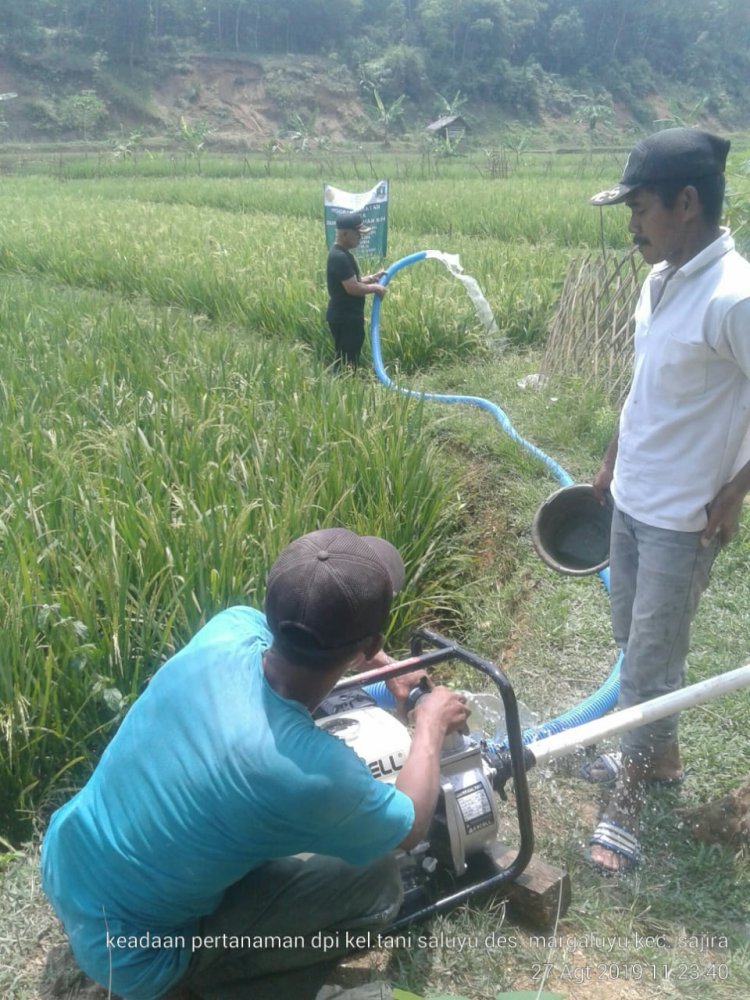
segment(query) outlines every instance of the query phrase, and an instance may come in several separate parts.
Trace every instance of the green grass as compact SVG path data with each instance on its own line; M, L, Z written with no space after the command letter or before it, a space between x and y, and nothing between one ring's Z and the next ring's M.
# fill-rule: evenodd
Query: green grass
M466 407L440 407L384 391L367 373L335 379L326 371L331 347L322 317L324 258L319 185L308 166L268 179L214 176L204 160L204 177L103 176L93 179L5 178L0 197L0 328L4 348L0 394L0 847L21 844L38 818L77 787L145 680L210 614L232 602L260 601L265 573L276 552L294 535L331 522L386 535L405 552L409 580L396 610L390 645L402 649L415 623L432 624L505 667L523 704L542 719L569 707L603 681L614 659L606 596L598 580L567 580L546 569L533 553L529 531L535 509L557 485L550 473L500 432L488 415ZM750 706L740 693L682 716L688 780L680 796L651 797L644 824L645 864L636 879L603 883L584 868L579 854L597 816L599 793L575 779L575 759L529 775L539 854L571 871L575 898L551 951L507 919L498 903L478 903L433 923L430 933L470 936L481 943L461 953L448 944L394 951L384 957L391 981L425 995L452 993L485 1000L503 989L539 988L534 969L551 965L546 990L599 1000L625 991L597 966L668 965L671 980L627 982L628 997L733 998L750 994L747 859L693 843L672 808L727 792L744 777ZM585 205L607 165L568 164L555 175L560 160L493 183L451 163L437 181L405 176L393 190L390 260L429 247L458 253L489 299L507 346L486 343L461 286L433 261L410 267L394 278L382 311L383 352L395 380L415 388L484 396L504 407L519 432L556 458L579 481L591 479L616 417L604 399L569 376L538 391L519 389L518 380L539 368L541 343L570 254L597 243L599 214ZM695 623L690 661L691 681L747 661L749 523L746 516L740 538L720 559ZM34 948L0 955L0 994L19 1000L35 997ZM33 851L5 862L0 875L13 901L32 888ZM616 211L605 216L607 241L624 246L624 216ZM690 936L727 936L728 948L690 949ZM52 919L42 904L27 934L51 933ZM583 936L619 936L626 945L612 954ZM487 929L512 935L514 947L486 948ZM664 932L670 946L651 948L635 937ZM566 969L594 968L587 984L563 978ZM467 672L445 670L444 679L463 686L474 681ZM682 965L703 970L700 980L676 977ZM727 965L728 980L710 979L710 964Z
M567 758L529 774L538 854L548 862L568 869L573 883L573 905L557 929L554 943L541 946L528 928L508 920L494 903L478 903L433 923L432 932L479 942L461 953L456 942L429 949L400 949L388 967L395 981L426 997L448 991L477 1000L492 1000L500 989L538 989L542 972L548 969L547 989L565 996L593 998L668 996L733 1000L750 990L748 931L750 875L746 855L694 842L674 810L679 806L700 804L736 788L747 775L746 735L750 721L750 700L744 691L683 714L681 727L688 781L680 793L651 793L644 815L644 862L634 879L605 881L589 872L581 855L606 796L575 777L580 758ZM604 680L614 661L606 594L597 578L574 580L557 576L536 559L528 530L536 507L557 485L541 466L530 466L481 413L453 407L439 425L440 438L455 461L480 473L471 506L482 564L462 633L464 643L505 666L520 700L542 720L577 702ZM518 388L521 376L539 370L537 354L510 355L479 371L453 366L419 376L418 384L432 389L465 391L470 382L479 395L502 401L518 431L553 454L580 482L590 477L610 434L614 415L595 393L582 391L573 380L551 385L542 392ZM739 538L720 556L694 625L689 678L693 682L749 661L747 635L750 589L744 568L750 553L750 512L747 508ZM499 950L483 944L489 931L507 934L514 942ZM504 809L513 843L511 806ZM664 938L657 947L648 937ZM618 939L611 950L605 938Z

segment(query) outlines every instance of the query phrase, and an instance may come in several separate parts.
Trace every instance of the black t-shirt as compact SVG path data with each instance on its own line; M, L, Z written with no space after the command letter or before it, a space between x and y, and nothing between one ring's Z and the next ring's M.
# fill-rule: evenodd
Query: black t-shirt
M365 298L348 294L341 283L352 277L360 278L360 271L355 258L348 250L334 243L329 252L327 263L327 285L329 296L329 300L326 317L330 321L338 321L349 318L358 318L364 316Z

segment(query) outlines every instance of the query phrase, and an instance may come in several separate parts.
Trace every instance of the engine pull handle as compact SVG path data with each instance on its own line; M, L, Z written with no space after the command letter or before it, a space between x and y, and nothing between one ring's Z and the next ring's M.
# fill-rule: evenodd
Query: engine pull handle
M406 700L406 705L407 711L412 711L423 697L434 689L434 685L430 678L425 674L420 679L418 683L410 690Z

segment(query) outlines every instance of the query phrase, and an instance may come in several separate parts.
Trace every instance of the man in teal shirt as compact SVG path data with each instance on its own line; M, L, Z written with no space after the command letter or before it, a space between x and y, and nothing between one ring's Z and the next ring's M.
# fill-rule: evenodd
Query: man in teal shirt
M382 658L382 639L393 595L403 582L403 564L397 551L382 539L361 537L343 529L326 529L299 538L283 551L269 572L264 613L238 606L217 614L161 668L128 713L86 786L53 816L42 849L43 886L65 928L78 963L90 977L128 1000L156 1000L178 986L207 999L247 995L247 986L273 982L276 996L288 995L283 978L345 952L353 934L377 931L394 919L401 901L401 887L391 850L416 845L430 821L438 793L439 749L445 734L462 725L468 713L459 697L441 687L420 703L411 752L395 786L377 782L350 747L315 725L311 713L345 672Z

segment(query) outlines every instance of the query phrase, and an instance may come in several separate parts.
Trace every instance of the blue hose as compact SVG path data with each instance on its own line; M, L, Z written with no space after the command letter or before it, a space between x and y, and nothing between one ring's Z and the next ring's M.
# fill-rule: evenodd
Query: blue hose
M386 709L392 709L396 707L396 700L392 693L387 689L385 681L381 681L369 685L363 686L363 690L371 697L375 700L379 707Z
M395 385L387 374L383 365L379 327L381 300L375 296L372 308L370 336L374 371L384 385L405 395L432 401L474 405L490 413L509 437L548 467L562 487L572 485L574 481L562 467L545 453L518 434L503 410L495 404L481 397L433 393L408 389ZM524 733L524 742L527 744L600 717L615 706L619 691L619 676L622 657L622 652L609 676L597 690L577 705L558 716ZM427 258L427 251L421 251L400 259L389 266L380 284L386 285L397 272L410 265ZM382 683L370 686L369 692L382 707L392 707L384 697L393 698ZM609 594L609 571L605 568L598 573Z

